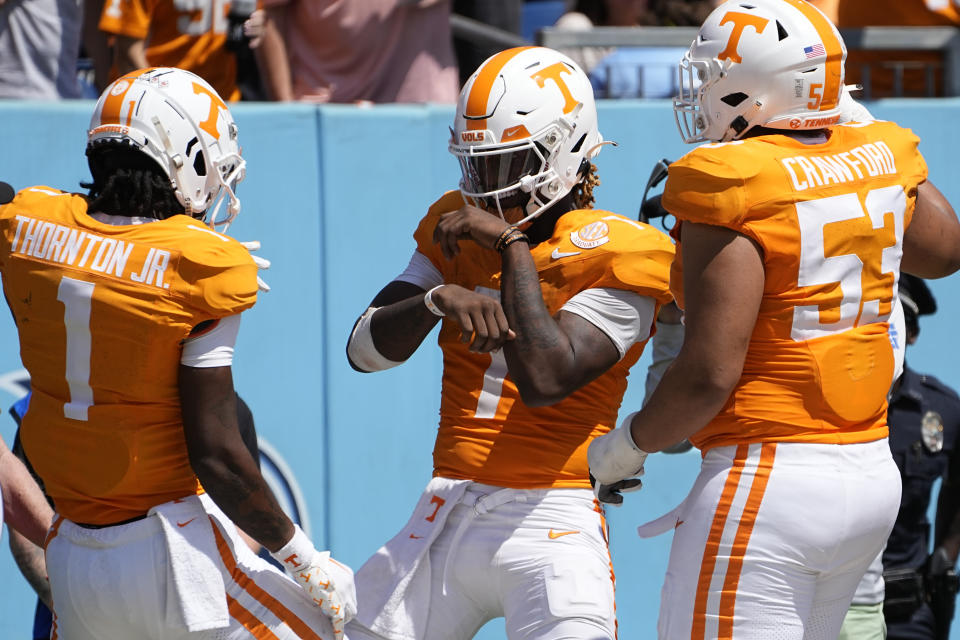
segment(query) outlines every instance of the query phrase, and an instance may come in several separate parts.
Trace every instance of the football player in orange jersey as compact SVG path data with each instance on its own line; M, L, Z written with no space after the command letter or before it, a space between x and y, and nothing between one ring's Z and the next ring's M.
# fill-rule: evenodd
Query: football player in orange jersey
M58 636L71 639L120 638L244 638L269 631L271 638L331 639L342 635L342 626L355 609L351 571L320 552L280 508L239 435L231 367L240 314L257 301L257 266L243 245L221 233L241 209L234 190L245 174L235 124L227 107L211 86L194 74L179 69L155 68L128 73L107 88L95 107L88 135L87 155L93 179L87 196L43 187L26 188L0 210L0 267L4 290L18 328L21 356L31 378L32 398L20 429L23 446L58 513L46 541L46 557ZM240 540L235 523L274 554L291 578L259 558Z
M104 0L98 28L115 39L114 51L116 72L122 75L137 69L152 66L178 67L195 73L205 79L227 101L240 101L241 93L237 85L237 57L227 46L228 18L231 8L231 0ZM96 59L97 68L104 67L104 62Z
M820 11L802 0L739 0L723 3L707 18L680 65L681 92L673 105L681 133L687 142L708 141L671 165L662 203L681 223L672 286L685 315L685 343L646 406L613 432L590 443L590 471L605 484L639 473L646 455L687 437L703 451L702 470L684 504L658 524L675 531L658 624L660 638L732 638L835 639L860 577L881 548L897 514L901 483L887 443L886 396L895 370L888 323L901 269L925 277L943 277L960 268L960 225L949 203L929 181L915 134L888 121L841 121L845 47L838 32Z
M448 192L430 207L414 234L416 249L407 269L378 293L354 327L347 350L351 365L361 371L383 370L407 360L437 323L444 360L439 429L434 450L434 474L407 525L357 572L359 617L346 628L350 639L467 639L492 618L505 617L509 639L615 638L614 587L602 509L591 490L586 458L587 442L614 427L628 372L650 336L659 307L669 300L668 274L674 248L669 238L654 228L610 212L592 209L593 159L602 144L590 82L567 56L546 48L526 47L502 51L481 65L461 91L449 148L462 165L461 190Z

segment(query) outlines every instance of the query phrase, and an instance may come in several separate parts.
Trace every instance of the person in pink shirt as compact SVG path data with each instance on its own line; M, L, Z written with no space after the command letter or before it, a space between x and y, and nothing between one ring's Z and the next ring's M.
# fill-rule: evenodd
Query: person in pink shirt
M348 102L455 102L459 90L457 68L451 40L449 0L264 0L262 36L257 43L257 53L265 88L272 99L280 101Z

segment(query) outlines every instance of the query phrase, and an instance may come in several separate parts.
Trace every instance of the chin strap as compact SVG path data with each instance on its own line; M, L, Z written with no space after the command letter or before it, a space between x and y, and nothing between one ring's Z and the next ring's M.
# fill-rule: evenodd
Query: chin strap
M614 147L618 147L619 145L616 141L610 141L602 140L590 148L585 154L585 158L589 160L592 159L598 155L601 148L606 145L610 145Z

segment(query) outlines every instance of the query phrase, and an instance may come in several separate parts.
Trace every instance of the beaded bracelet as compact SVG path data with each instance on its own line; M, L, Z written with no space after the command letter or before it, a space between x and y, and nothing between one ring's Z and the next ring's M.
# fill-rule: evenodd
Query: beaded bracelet
M514 226L508 226L498 237L494 244L494 249L499 252L501 252L505 246L504 243L509 236L519 230Z
M509 246L514 243L519 241L526 242L528 245L530 242L529 238L523 233L519 231L514 232L516 233L510 235L502 242L500 248L497 250L501 253Z

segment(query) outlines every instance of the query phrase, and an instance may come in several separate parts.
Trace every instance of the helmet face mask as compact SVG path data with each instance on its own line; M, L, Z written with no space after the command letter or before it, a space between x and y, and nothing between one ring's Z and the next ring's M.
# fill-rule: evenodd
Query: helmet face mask
M133 72L118 79L103 92L95 108L88 133L88 154L104 144L121 143L139 150L154 161L168 177L178 200L188 215L202 217L209 226L223 233L239 212L240 202L235 193L236 187L245 176L245 164L238 141L238 129L225 103L208 83L190 72L172 68L152 68ZM226 210L221 214L220 209L225 202Z
M517 224L524 224L565 196L582 178L583 165L598 153L602 138L597 130L592 87L583 72L566 56L544 47L521 47L499 53L484 62L465 85L459 99L449 149L459 160L462 176L459 189L467 200L503 217L505 211L520 207L523 213Z
M821 129L838 123L846 48L838 31L820 11L803 0L728 0L711 12L679 65L679 94L673 103L678 129L685 142L721 142L739 139L754 126L795 130Z

